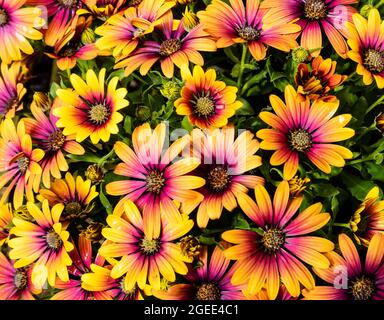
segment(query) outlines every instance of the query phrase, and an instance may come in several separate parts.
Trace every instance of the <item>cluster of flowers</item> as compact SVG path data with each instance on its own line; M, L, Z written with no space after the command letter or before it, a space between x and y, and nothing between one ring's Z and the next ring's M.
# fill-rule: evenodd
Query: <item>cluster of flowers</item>
M337 113L340 103L336 89L347 81L347 76L336 73L336 61L320 56L326 40L343 61L354 61L364 84L384 88L384 23L377 8L366 8L365 17L357 12L358 0L215 0L209 1L177 0L0 0L0 115L0 299L143 299L147 298L215 300L224 299L384 299L384 206L378 186L368 191L366 197L339 234L332 238L322 229L335 219L323 210L322 204L305 202L306 171L313 170L329 174L356 156L345 146L337 143L353 138L356 132L347 126L354 115ZM263 128L241 130L235 114L244 107L243 80L246 71L276 52L285 52L295 67L294 85L283 86L284 99L274 94L269 96L270 107L258 113ZM166 97L173 113L189 128L171 135L165 122L150 123L147 109L142 108L138 116L145 119L130 132L127 111L134 101L123 82L127 78L141 87L144 76L159 75L164 84L158 94ZM53 59L52 78L48 92L29 92L28 82L33 78L32 65L39 54ZM221 48L238 64L237 81L221 78L220 68L205 68L205 57L223 57ZM280 173L281 180L273 184L268 174L260 168L266 161ZM240 47L241 59L231 50ZM231 221L236 210L236 221Z

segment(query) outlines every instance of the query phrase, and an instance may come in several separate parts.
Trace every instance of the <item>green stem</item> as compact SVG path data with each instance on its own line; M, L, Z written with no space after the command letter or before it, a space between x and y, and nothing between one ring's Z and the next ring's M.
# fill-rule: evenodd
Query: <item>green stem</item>
M365 114L367 114L371 111L377 106L381 104L384 100L384 95L383 95L373 103L367 110Z
M67 68L66 71L67 77L70 82L70 79L71 73L69 68Z
M243 44L242 51L242 55L240 64L239 77L238 75L237 86L239 88L241 88L242 80L244 69L245 62L247 51L247 45L245 44Z
M50 85L52 85L52 83L57 82L58 74L58 69L57 65L56 60L53 60L52 62L52 66L50 80Z
M105 162L113 155L114 155L114 149L112 149L108 154L101 158L100 159L98 162L98 164L101 168Z
M348 166L356 164L365 162L374 160L374 158L369 156L370 157L367 157L363 159L359 159L352 161L348 162L347 164Z
M141 82L146 85L148 85L148 83L142 79L142 78L138 76L134 73L132 73L132 76L137 80Z
M343 227L349 229L350 229L350 225L347 223L333 223L333 226Z

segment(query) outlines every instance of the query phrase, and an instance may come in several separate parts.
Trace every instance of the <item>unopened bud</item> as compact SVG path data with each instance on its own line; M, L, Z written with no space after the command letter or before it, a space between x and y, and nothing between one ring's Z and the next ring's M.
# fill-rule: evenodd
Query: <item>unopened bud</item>
M292 50L292 57L293 61L297 63L301 63L305 62L308 58L309 54L308 50L302 47L299 47Z

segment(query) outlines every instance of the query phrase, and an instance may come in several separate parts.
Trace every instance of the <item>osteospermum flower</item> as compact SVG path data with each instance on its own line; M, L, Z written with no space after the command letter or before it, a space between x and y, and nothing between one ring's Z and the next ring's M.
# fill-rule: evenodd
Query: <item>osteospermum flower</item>
M97 17L102 20L104 20L118 12L126 2L125 0L83 0L83 2L89 10L88 10L84 8L77 11L77 14L81 14L85 13L86 14L90 12L91 13Z
M54 206L50 209L47 200L42 203L42 209L40 209L32 202L27 202L27 207L29 212L34 219L34 222L25 221L19 218L13 218L13 224L16 226L12 228L12 234L16 236L9 240L8 244L11 249L8 256L13 260L17 260L14 265L15 269L25 267L35 262L32 271L32 280L33 284L40 283L44 284L46 279L51 286L55 286L56 275L63 281L69 281L67 266L71 265L72 261L67 252L73 250L73 244L68 241L69 236L69 232L65 231L61 223L59 222L64 206L60 204Z
M234 271L231 284L247 284L246 290L250 295L257 294L265 285L269 298L275 300L280 287L280 281L284 284L292 298L300 295L300 282L305 288L313 289L315 285L314 278L304 263L321 268L329 268L329 262L323 253L333 250L334 246L332 242L326 239L307 235L320 229L329 221L330 217L329 213L321 213L322 207L320 203L313 204L297 215L295 215L303 200L302 196L289 200L289 184L285 180L279 184L272 201L264 186L256 186L255 191L256 203L247 195L242 193L238 197L239 205L244 212L256 225L261 230L257 232L252 230L233 230L227 231L222 234L223 239L236 245L225 250L225 256L230 259L237 260L233 267Z
M125 10L123 14L117 14L108 19L106 23L95 30L95 33L101 36L101 38L97 40L96 44L100 50L108 50L113 49L113 56L119 59L126 58L138 46L140 38L152 32L157 24L161 23L161 17L165 15L174 6L174 2L165 2L165 0L154 1L152 0L143 0L138 7L131 7Z
M331 173L331 166L342 167L346 164L344 159L352 159L352 151L342 146L331 143L348 139L354 135L354 130L349 128L344 128L347 123L351 120L352 116L349 114L343 114L332 118L338 108L339 104L339 100L332 100L327 102L321 100L315 101L312 105L308 99L304 101L298 97L296 91L290 85L285 88L285 104L281 99L274 95L270 95L270 102L276 114L268 112L261 112L259 116L263 121L272 126L272 129L262 129L257 132L257 137L264 140L260 143L260 148L267 150L275 150L270 160L271 165L276 166L280 165L284 163L284 179L290 180L296 174L299 164L299 155L305 156L318 168L326 173Z
M384 274L384 234L377 233L372 238L368 247L365 258L365 263L361 260L357 250L353 242L346 234L339 234L339 245L342 256L334 252L328 253L327 256L331 262L331 266L326 269L314 268L314 272L323 280L330 284L329 286L317 286L312 290L303 290L304 299L309 300L384 300L384 284L383 280Z
M14 191L13 198L13 204L16 209L23 204L25 194L28 200L33 200L33 191L37 192L40 184L42 170L38 162L44 157L44 152L40 149L32 149L32 138L26 133L23 120L18 121L17 128L11 119L5 119L0 126L0 131L1 135L0 140L0 189L5 188L0 203L4 203L12 190Z
M158 27L161 37L161 41L152 41L148 40L143 43L142 47L134 51L129 57L118 62L114 68L125 68L125 75L127 76L140 67L140 74L145 75L156 62L160 61L162 73L168 78L172 78L174 71L174 65L180 68L185 64L193 63L199 65L203 65L204 61L202 56L198 51L216 51L216 47L215 43L204 30L204 26L200 24L188 32L186 30L182 22L174 20L171 12L162 17L162 22Z
M99 194L96 191L96 186L91 186L91 180L84 180L78 175L75 180L71 173L67 172L64 179L56 179L51 184L50 189L40 189L40 193L37 197L42 203L44 199L48 200L50 206L53 206L57 204L64 204L64 210L61 216L61 221L84 217L91 211L92 207L91 201Z
M227 128L211 130L204 133L200 130L196 129L192 132L194 153L197 157L201 157L201 164L195 173L206 179L206 183L199 191L205 196L197 211L197 223L199 227L204 228L207 226L209 219L215 220L220 218L224 208L232 212L237 206L237 198L239 194L248 192L248 188L253 188L258 184L264 184L264 179L258 176L247 174L244 173L260 166L262 161L260 156L255 155L259 147L259 143L250 131L243 131L235 140L235 130L232 126Z
M15 268L13 265L14 261L9 260L1 251L0 254L0 300L35 300L33 295L41 293L42 290L34 285L31 280L31 273L32 269L31 267L19 268Z
M69 77L74 90L70 89L57 89L57 96L63 101L64 105L57 108L52 113L60 119L56 123L56 127L64 127L63 131L64 135L69 135L76 134L76 142L81 142L89 136L93 144L98 143L100 139L105 142L109 140L111 134L118 134L118 129L117 124L123 120L123 116L117 111L129 105L128 101L124 98L128 91L124 88L116 89L119 77L115 77L109 81L107 89L105 86L105 77L106 69L104 68L100 71L98 79L93 69L88 70L86 76L86 83L78 75L73 74Z
M261 60L266 57L267 45L287 52L296 47L295 34L300 31L300 26L292 23L283 22L281 15L271 15L264 10L260 9L260 0L247 0L245 7L242 0L230 0L230 5L220 0L213 0L211 4L203 11L198 12L197 14L206 31L212 36L217 39L217 48L224 48L232 45L236 43L246 43L253 57L257 60Z
M184 216L180 223L169 223L162 219L161 225L155 225L160 229L150 234L145 231L144 226L153 221L144 221L150 217L142 217L140 212L132 201L128 200L124 204L124 210L115 210L114 214L107 216L107 222L110 227L103 229L103 236L113 243L103 245L98 252L107 259L122 257L113 267L111 271L111 277L117 279L125 274L124 282L125 290L129 291L134 288L136 284L140 289L144 289L147 283L156 289L160 288L160 274L169 281L173 282L177 279L175 273L186 274L188 270L179 247L173 241L183 236L193 228L193 221Z
M1 204L0 207L0 247L5 243L7 242L9 236L9 232L12 226L12 221L13 217L12 208L11 204L7 203L9 204Z
M373 81L374 78L379 89L384 88L384 36L383 24L380 17L379 11L376 9L372 9L369 13L368 20L364 18L359 14L353 14L353 23L347 23L348 33L348 44L351 49L348 53L348 57L358 64L356 70L358 74L363 76L363 81L365 85L370 85Z
M20 81L22 70L20 62L16 62L9 66L3 63L1 64L0 85L0 118L7 117L12 118L15 116L15 112L22 108L22 103L21 101L26 92L24 85Z
M214 69L210 69L205 72L200 66L195 66L192 74L188 67L183 67L180 72L185 83L181 91L181 97L175 101L176 113L180 115L184 115L188 116L189 122L201 128L223 127L228 123L228 119L234 115L236 110L242 106L241 102L236 100L237 87L232 86L228 86L222 81L216 81L216 73Z
M21 51L26 54L31 54L35 51L27 39L38 40L42 39L42 33L36 30L44 25L45 21L41 18L42 12L40 8L36 7L22 8L27 0L2 0L0 3L0 42L4 45L0 51L0 58L4 64L9 64L13 61L17 61L22 59Z
M352 217L349 223L355 239L358 243L367 246L375 233L382 232L384 231L384 200L380 200L379 191L379 187L374 187L369 191L364 200L359 207L355 212Z
M154 290L153 295L158 298L165 300L241 300L245 299L242 290L244 286L238 286L231 284L231 278L234 271L230 267L230 260L224 256L223 250L230 246L223 242L219 245L215 246L214 251L208 255L208 247L204 245L198 258L200 264L196 267L189 265L188 273L184 277L187 283L180 283L172 285L167 290Z
M346 22L352 21L352 15L357 11L348 4L353 4L358 2L358 0L267 0L262 3L262 8L271 9L271 14L277 15L283 20L287 21L298 20L294 22L301 26L301 46L311 51L312 56L317 56L320 52L323 45L322 34L324 33L335 50L341 57L346 58L348 47L346 42L343 37L347 35Z
M248 300L271 300L269 296L268 297L268 292L264 287L260 292L254 295L249 295L244 289L244 294ZM284 285L280 285L279 291L275 299L272 300L294 300L297 298L294 298L290 295L288 291Z
M324 60L320 55L319 57L314 58L311 64L311 70L309 69L308 64L302 63L298 65L298 69L295 78L295 82L298 87L297 91L300 94L310 98L312 100L316 100L320 98L324 100L334 99L336 97L328 95L329 91L339 86L347 79L346 75L335 74L336 66L337 63L329 58Z
M181 216L173 200L177 200L182 203L182 212L188 214L201 202L203 196L199 193L192 190L201 187L205 183L204 179L188 174L200 164L199 159L190 157L174 161L190 141L190 137L187 135L177 140L162 154L166 133L166 125L162 122L152 131L148 123L136 128L132 135L133 150L122 142L117 142L114 147L115 152L123 162L117 165L114 172L119 175L131 178L130 180L115 181L106 185L106 192L111 195L125 195L120 201L118 207L128 199L133 201L143 210L144 218L144 230L149 235L160 236L152 232L160 232L160 214L164 216L165 222L181 222Z
M50 185L51 175L59 180L62 177L60 171L68 171L68 165L64 155L66 151L71 154L80 155L84 154L85 152L84 148L74 140L76 135L66 136L64 135L62 129L56 127L57 117L53 115L53 110L59 106L59 100L55 98L48 117L44 113L42 109L37 106L35 102L30 105L30 109L35 119L31 118L24 119L27 133L32 136L32 141L38 145L45 153L43 158L40 162L42 169L42 180L45 186L49 189Z

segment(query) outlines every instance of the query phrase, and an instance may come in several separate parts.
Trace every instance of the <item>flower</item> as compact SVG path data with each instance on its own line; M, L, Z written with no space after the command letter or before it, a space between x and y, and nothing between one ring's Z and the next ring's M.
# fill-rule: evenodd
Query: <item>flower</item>
M384 114L382 111L376 118L375 120L376 124L376 128L384 135Z
M87 239L93 242L99 242L103 239L102 232L104 225L98 222L91 222L87 227L86 229L81 232L81 236L83 236Z
M183 16L182 20L181 20L186 30L189 31L191 30L199 24L199 20L196 14L191 10L189 10L188 6L186 6L185 11L182 15Z
M64 211L61 217L61 221L84 217L92 210L93 206L91 202L98 194L95 186L91 186L91 180L84 180L78 175L75 180L71 173L67 172L64 179L56 179L51 184L50 189L40 189L39 195L37 197L39 201L44 202L44 200L48 200L50 206L53 206L57 204L62 204L64 207Z
M358 2L358 0L267 0L262 3L261 7L267 9L271 9L270 15L278 15L282 20L289 21L295 20L297 24L301 26L301 46L311 51L312 56L319 56L323 45L322 36L323 31L336 52L345 59L348 49L347 44L343 37L347 35L347 31L345 25L346 22L352 21L352 16L357 10L347 4L353 4Z
M294 197L301 195L303 193L307 186L305 185L308 184L310 181L310 179L306 177L304 179L300 178L297 176L296 176L288 181L289 185L290 191L291 196Z
M4 63L1 63L0 84L0 118L7 117L12 118L15 116L15 112L21 109L23 105L21 101L25 94L26 90L20 80L22 72L22 68L20 62L16 62L9 66Z
M119 12L119 11L126 1L124 0L83 0L83 3L87 6L88 10L84 8L77 11L77 14L86 14L91 13L97 17L102 20L106 20L109 17Z
M210 35L203 30L204 26L200 24L193 28L191 31L187 32L182 22L173 19L172 11L162 18L162 23L158 25L158 29L161 34L161 41L152 41L148 40L143 43L142 47L136 50L127 58L116 63L115 68L125 68L125 76L127 76L140 67L140 74L145 76L155 62L160 60L162 73L168 78L172 78L174 73L174 65L180 68L185 64L191 62L198 65L203 65L204 61L202 56L198 51L216 51L216 47L215 42L208 36Z
M347 79L346 75L335 74L336 66L336 61L333 61L329 58L324 60L320 55L319 57L314 58L311 64L311 70L309 70L308 65L303 63L299 64L297 72L295 76L295 82L298 87L297 91L300 94L310 98L312 100L322 99L326 100L335 99L335 97L328 95L329 91L339 86Z
M274 95L270 95L270 102L276 114L268 112L261 112L259 115L261 119L272 127L272 129L262 129L257 132L257 137L264 140L260 143L260 148L266 150L276 150L270 160L271 165L276 166L280 165L284 163L284 179L290 180L296 174L299 164L299 154L306 157L318 168L322 171L329 174L331 171L331 166L342 167L346 164L344 159L352 159L352 151L342 146L330 143L348 139L354 135L354 130L350 128L344 128L347 123L351 120L352 116L349 114L343 114L332 118L338 108L339 104L339 100L326 101L318 100L311 105L309 100L302 101L298 96L292 86L288 85L285 89L285 104L281 99Z
M192 263L194 259L200 255L201 251L201 245L198 238L191 235L186 236L179 240L179 243L180 249L184 257L188 258L188 262Z
M368 20L364 18L359 14L354 14L352 18L354 23L347 23L348 34L347 37L349 46L351 49L348 53L348 57L358 64L356 71L358 74L363 76L363 81L365 85L370 85L373 81L374 78L379 89L384 88L384 50L383 43L384 31L382 27L382 23L378 9L373 9L369 11Z
M12 221L13 217L12 208L11 204L7 203L8 204L1 204L0 207L0 247L5 243L7 242L9 236L9 232L12 226Z
M44 185L48 188L50 187L51 176L60 179L61 175L60 171L68 171L68 165L64 155L64 152L77 155L81 155L85 153L84 148L74 140L76 135L69 136L65 136L62 129L55 127L58 119L53 113L53 110L60 105L60 101L55 99L49 113L49 118L44 114L43 110L36 105L34 100L30 106L30 109L35 119L29 118L24 119L27 133L32 137L32 141L45 152L44 156L40 163L42 170L42 180Z
M267 289L263 288L258 294L254 295L249 295L244 289L244 294L247 298L249 300L294 300L297 298L294 298L290 295L288 291L284 285L280 285L279 291L275 299L270 299L270 297L268 295Z
M113 267L110 274L112 278L117 279L124 275L124 287L127 292L131 290L137 285L140 289L144 289L147 282L155 289L160 288L160 274L169 281L173 282L176 278L175 273L186 274L188 269L184 262L185 261L178 245L172 242L190 231L193 226L193 221L184 216L180 223L169 223L162 219L161 224L155 226L160 229L154 231L153 234L148 234L144 228L144 226L153 221L145 221L150 218L147 216L142 217L141 213L132 201L128 200L124 204L124 210L115 210L113 214L108 216L106 221L110 227L103 229L103 236L113 243L103 245L98 252L106 258L122 257Z
M6 46L0 50L0 58L4 64L9 64L13 61L17 61L22 59L22 52L28 55L32 54L34 50L28 40L38 40L42 39L42 33L36 30L44 25L45 21L41 17L42 13L41 8L35 7L21 8L27 0L9 0L0 2L0 28L1 32L0 37L0 42Z
M194 152L196 156L201 157L201 164L198 168L196 173L206 179L206 183L199 191L205 196L199 207L197 213L197 223L200 228L205 228L210 220L216 220L220 218L224 207L229 211L233 211L237 206L237 198L239 194L248 192L248 188L254 188L256 184L264 184L264 179L258 176L243 173L260 166L262 161L260 156L255 155L259 147L259 143L250 131L243 131L235 140L235 130L233 126L220 129L216 129L204 132L196 128L192 133Z
M12 261L11 261L0 251L0 300L35 300L34 294L39 294L42 290L34 285L31 280L31 273L32 269L31 267L23 268L15 268Z
M161 18L176 4L172 2L165 2L165 0L154 1L152 0L144 0L136 7L130 7L125 10L123 14L117 14L108 19L106 23L95 30L96 34L101 36L96 43L97 47L101 50L108 50L113 49L113 56L118 59L123 59L128 57L137 47L141 38L150 33L153 32L155 26L161 23Z
M334 246L331 241L317 236L307 236L311 233L322 228L330 219L330 215L326 213L321 213L322 207L321 203L313 204L299 214L295 215L303 200L302 195L289 200L289 182L283 181L278 186L272 202L270 197L265 188L259 184L255 189L256 204L247 194L241 193L238 197L239 205L244 212L259 228L258 232L251 230L234 230L226 231L221 235L224 240L237 245L227 249L224 253L227 258L237 260L233 266L234 270L231 282L235 285L242 284L247 284L247 292L251 295L257 294L265 286L268 295L271 300L275 299L279 291L281 281L286 287L291 297L298 297L300 293L300 283L306 288L313 289L315 285L314 277L303 263L322 268L328 268L330 263L323 253L333 250Z
M159 235L152 232L160 232L160 212L164 217L165 221L170 222L181 223L181 217L173 200L177 200L182 203L182 211L188 215L202 200L203 196L199 193L192 190L201 187L206 182L202 178L187 174L196 168L200 163L199 158L187 157L180 160L174 160L190 141L189 134L172 143L170 147L162 154L162 150L166 140L166 127L164 123L159 124L153 132L148 123L136 128L132 135L133 150L121 141L115 143L114 150L123 163L119 163L116 167L114 173L130 178L130 180L115 181L106 185L106 192L111 195L125 195L116 207L120 207L128 199L134 201L143 211L145 225L144 229L148 236L158 237Z
M97 164L93 164L88 166L85 172L85 175L87 179L91 180L91 182L96 184L100 183L103 179L104 175L103 169L98 165Z
M352 217L349 223L352 231L354 233L354 237L358 244L362 244L368 246L371 239L375 233L382 232L384 231L384 200L380 200L379 191L379 187L374 187L369 191L364 200L359 207L355 212Z
M384 300L384 285L382 280L384 276L384 234L376 233L370 242L366 254L365 263L363 266L357 250L352 241L346 234L339 234L339 245L342 256L334 252L328 253L327 256L331 262L331 266L326 269L314 268L314 272L323 280L332 285L329 286L317 286L312 290L303 290L304 300Z
M43 158L44 154L43 150L39 149L32 149L32 140L30 136L26 134L23 120L18 121L17 128L11 119L5 119L0 125L0 177L0 190L9 182L2 195L0 203L4 203L8 197L10 192L14 189L13 200L13 204L16 209L23 204L24 198L24 191L28 200L33 200L33 191L37 192L40 184L42 170L38 162Z
M98 79L92 68L88 70L86 76L86 83L77 75L73 74L69 77L74 90L70 89L57 89L57 96L63 101L63 106L56 108L52 113L60 119L56 123L56 127L64 127L63 134L68 135L76 134L76 142L81 142L89 136L93 144L97 144L100 140L107 142L110 138L110 134L118 134L118 129L117 124L123 120L123 116L117 111L128 106L128 101L124 98L128 91L124 88L116 89L118 81L118 76L109 81L107 89L105 87L105 77L106 69L104 68L100 71Z
M245 8L242 0L230 0L230 5L220 0L213 0L211 4L207 6L206 10L198 12L197 14L206 31L217 40L216 44L218 48L224 48L237 43L243 43L247 45L254 59L261 60L265 58L268 46L287 52L296 47L295 34L300 31L300 26L293 23L287 23L282 19L281 15L271 15L260 8L260 0L247 0Z
M51 109L52 105L50 98L47 93L41 92L35 92L33 95L33 100L31 104L33 104L38 108L45 112L49 111Z
M310 56L309 55L309 51L304 48L300 46L292 50L292 53L291 53L293 61L297 63L302 63L307 61Z
M235 285L231 284L231 279L233 271L229 266L231 261L224 256L223 250L230 246L226 243L222 242L221 244L216 246L211 254L208 254L208 246L203 246L199 257L201 265L195 268L190 265L188 269L188 273L184 277L187 283L180 283L172 285L166 290L153 290L153 295L159 299L168 300L241 300L245 298L241 290L244 286Z
M73 244L68 241L69 236L69 232L65 230L60 222L60 216L65 206L60 204L53 206L51 210L46 199L42 204L42 211L32 202L27 202L27 207L35 222L26 221L19 218L13 218L13 222L14 226L11 231L15 237L9 240L8 244L11 249L8 256L13 260L17 260L14 264L14 268L21 268L29 265L36 261L32 270L32 282L35 284L40 282L44 283L46 279L51 286L55 286L56 275L63 281L69 281L67 266L71 265L72 261L67 252L73 250Z
M238 100L236 100L237 87L232 86L228 86L222 81L216 81L216 73L214 69L210 69L206 72L199 66L195 66L193 70L193 75L186 66L181 69L182 80L186 81L181 91L181 97L175 101L176 113L180 115L186 115L192 125L196 125L200 128L223 127L228 123L228 119L234 115L236 110L240 108L243 104Z

